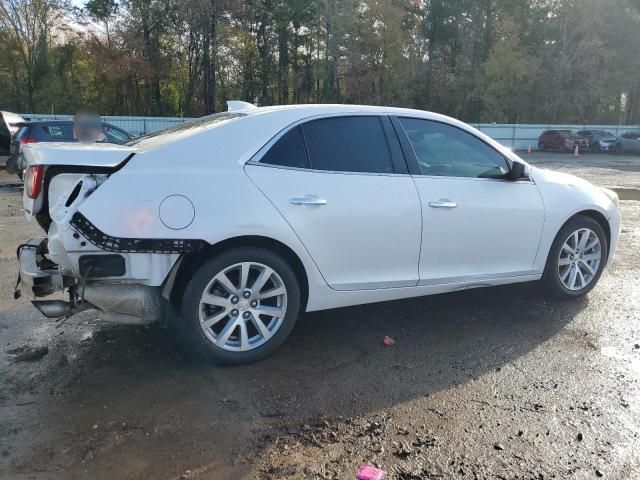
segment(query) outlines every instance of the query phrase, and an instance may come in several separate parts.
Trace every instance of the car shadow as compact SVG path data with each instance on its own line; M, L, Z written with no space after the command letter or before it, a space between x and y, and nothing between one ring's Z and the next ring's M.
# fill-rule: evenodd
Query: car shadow
M63 452L76 451L74 459L63 453L50 453L37 461L25 454L16 464L45 467L56 462L94 474L96 478L128 478L126 472L166 475L166 463L158 462L157 452L179 452L179 465L234 464L236 457L261 448L265 432L280 428L293 428L310 419L325 416L355 416L364 415L468 382L519 358L551 338L589 304L587 298L567 303L550 302L538 293L537 285L521 284L310 313L303 316L285 345L270 358L247 366L223 367L200 363L185 355L176 345L169 331L158 328L114 326L87 320L67 328L67 338L50 349L48 375L41 375L42 389L50 391L27 416L39 431L49 432L33 450L35 455L42 448ZM395 347L382 345L385 335L395 339ZM209 445L206 450L193 445ZM93 462L85 464L89 453Z

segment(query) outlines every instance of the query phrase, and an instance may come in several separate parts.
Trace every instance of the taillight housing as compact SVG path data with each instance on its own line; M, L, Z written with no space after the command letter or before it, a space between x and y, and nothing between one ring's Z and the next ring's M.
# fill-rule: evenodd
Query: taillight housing
M19 140L19 146L20 152L22 147L23 146L27 144L31 144L36 143L36 140L34 138L30 137L26 137Z
M27 196L32 199L36 199L38 197L42 190L44 175L44 165L34 165L27 168L24 182Z

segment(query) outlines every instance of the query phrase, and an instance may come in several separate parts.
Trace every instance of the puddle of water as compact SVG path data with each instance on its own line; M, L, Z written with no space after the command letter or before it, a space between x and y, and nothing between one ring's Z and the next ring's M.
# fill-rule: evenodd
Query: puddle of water
M635 200L640 201L640 189L632 188L614 187L610 189L614 191L618 194L620 200Z

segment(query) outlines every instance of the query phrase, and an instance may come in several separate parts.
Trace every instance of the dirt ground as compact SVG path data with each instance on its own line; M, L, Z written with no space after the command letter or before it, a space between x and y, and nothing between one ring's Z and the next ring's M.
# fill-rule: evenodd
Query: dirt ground
M617 257L594 291L583 300L567 303L550 302L531 284L478 290L305 314L284 347L268 360L248 366L229 368L198 364L181 352L165 329L106 325L88 311L61 325L41 317L25 297L16 301L12 295L17 269L14 252L18 243L39 233L37 226L26 222L20 210L20 191L0 187L0 478L7 479L353 479L358 466L367 462L386 470L389 479L640 479L640 201L622 200L624 223ZM525 158L532 163L581 175L602 186L640 187L640 157L532 155ZM394 348L382 345L385 334L397 340ZM0 185L10 179L0 175Z

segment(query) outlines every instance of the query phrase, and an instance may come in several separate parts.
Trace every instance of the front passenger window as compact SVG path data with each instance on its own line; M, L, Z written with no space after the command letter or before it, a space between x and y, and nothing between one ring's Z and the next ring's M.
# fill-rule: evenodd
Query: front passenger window
M509 168L506 159L496 150L481 140L459 128L439 122L427 120L410 118L399 118L413 148L423 175L476 178L489 178L502 179L508 174Z

